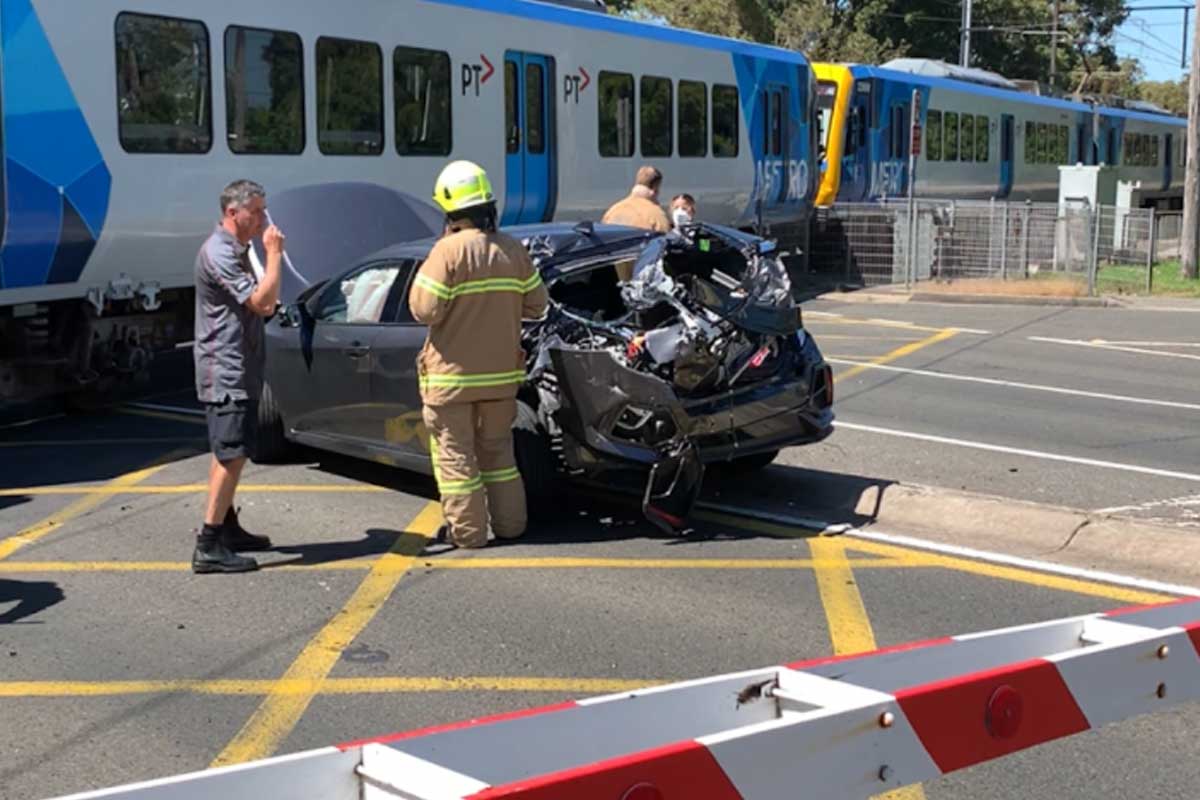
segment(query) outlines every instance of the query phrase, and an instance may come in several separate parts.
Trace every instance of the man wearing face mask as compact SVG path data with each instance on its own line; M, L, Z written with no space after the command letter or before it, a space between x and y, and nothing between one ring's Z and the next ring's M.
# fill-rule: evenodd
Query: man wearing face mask
M672 199L671 206L671 218L674 226L677 230L695 221L695 200L690 194L682 193L677 195Z

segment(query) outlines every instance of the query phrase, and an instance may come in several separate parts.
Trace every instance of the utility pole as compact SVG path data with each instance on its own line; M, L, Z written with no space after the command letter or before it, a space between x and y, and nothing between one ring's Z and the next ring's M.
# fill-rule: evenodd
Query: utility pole
M972 0L962 0L962 22L960 46L960 65L964 67L968 67L970 63L970 44L972 9Z
M1183 230L1182 234L1181 276L1185 278L1196 278L1198 274L1198 238L1200 234L1200 13L1197 13L1193 38L1188 101L1187 156L1185 175Z
M1050 60L1050 68L1049 83L1052 90L1056 87L1057 59L1057 43L1059 16L1060 0L1053 0L1052 11L1051 43Z

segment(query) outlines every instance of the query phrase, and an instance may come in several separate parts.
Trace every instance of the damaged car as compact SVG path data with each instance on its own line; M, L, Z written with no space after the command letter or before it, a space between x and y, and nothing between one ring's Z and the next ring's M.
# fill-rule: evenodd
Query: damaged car
M523 335L527 378L518 395L518 417L514 432L518 463L530 496L548 496L562 480L603 478L614 471L633 476L642 486L642 507L648 519L667 531L683 530L710 464L729 462L749 471L769 464L783 447L818 442L833 432L833 382L831 370L805 329L785 269L771 242L736 230L700 223L665 234L585 222L542 224L505 229L527 247L549 290L550 306L543 319L527 322ZM307 248L296 241L294 221L280 218L287 199L271 198L271 214L289 235L285 308L268 324L267 384L260 406L260 458L276 458L293 442L432 474L415 369L426 330L409 316L407 294L414 275L436 241L441 218L423 210L409 211L403 242L361 252L389 234L376 229L336 238L340 248L315 235ZM360 250L348 264L346 252Z

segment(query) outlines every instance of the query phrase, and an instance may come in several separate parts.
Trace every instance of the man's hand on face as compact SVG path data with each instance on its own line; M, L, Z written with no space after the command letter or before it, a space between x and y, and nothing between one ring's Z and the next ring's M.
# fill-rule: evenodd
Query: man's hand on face
M265 251L269 255L278 255L282 254L284 247L285 237L282 231L274 225L270 225L264 232L262 238Z

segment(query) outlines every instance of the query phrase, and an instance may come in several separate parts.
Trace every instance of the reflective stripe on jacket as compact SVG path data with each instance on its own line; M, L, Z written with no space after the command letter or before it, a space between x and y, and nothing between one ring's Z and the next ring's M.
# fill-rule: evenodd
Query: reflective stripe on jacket
M443 238L437 243L415 277L408 300L414 319L429 326L428 336L417 363L420 392L426 406L514 397L524 378L524 355L520 348L521 320L542 317L547 305L547 291L524 246L504 234L466 228Z

